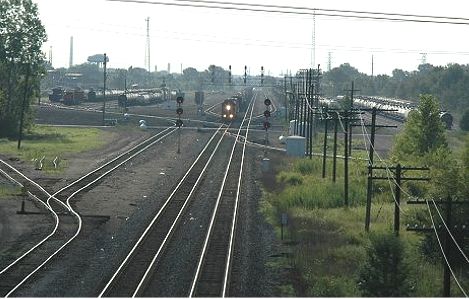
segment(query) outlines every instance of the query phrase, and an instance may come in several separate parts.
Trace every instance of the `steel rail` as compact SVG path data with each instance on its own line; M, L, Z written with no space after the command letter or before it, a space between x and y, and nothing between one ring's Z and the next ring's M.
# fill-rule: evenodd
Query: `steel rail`
M144 245L144 243L150 235L151 231L155 229L155 224L163 218L167 209L172 202L174 197L191 173L191 172L209 147L217 134L222 129L223 125L222 124L211 137L205 146L199 154L176 186L172 191L162 206L153 218L125 258L124 259L98 296L101 297L106 296L113 291L114 286L116 285L120 275L125 275L123 274L127 269L126 268ZM148 265L144 274L138 280L137 286L135 288L131 287L131 293L118 295L135 296L141 289L150 272L151 269L173 231L181 215L194 191L198 185L201 178L228 129L227 126L222 136L216 145L204 167L193 185L191 190L184 200L184 204L180 208L175 220L172 220L170 227L156 253L153 257Z
M70 201L75 195L94 184L107 175L115 170L123 164L130 160L172 133L176 130L174 127L170 127L158 133L125 152L116 157L103 165L83 176L49 196L46 203L52 212L53 210L50 204L50 199L53 198L66 207L78 220L78 227L73 236L69 239L53 253L46 258L42 263L27 275L7 293L5 297L9 296L14 292L46 264L56 255L61 251L79 235L82 225L82 221L80 215L72 208ZM56 196L64 191L69 189L94 174L129 154L131 155L112 168L78 189L74 192L65 200L66 204L56 198ZM48 240L56 233L60 222L57 213L53 212L56 217L56 225L52 233L50 233L47 237L37 244L26 253L12 263L0 273L0 275L15 265ZM25 175L20 174L25 178Z
M191 286L189 297L193 297L198 289L198 284L203 272L202 268L206 265L205 262L207 258L208 247L212 236L212 233L215 229L215 221L216 221L222 199L224 189L233 159L235 150L238 143L237 141L240 136L241 128L247 118L247 112L242 121L230 154L220 189L210 221L207 233L196 270ZM230 270L226 267L231 267L231 263L228 260L228 253L231 260L231 252L232 244L228 244L227 258L225 262L222 281L222 293L217 296L225 295L226 286L228 282L228 277ZM239 185L237 185L237 191L235 199L235 208L239 199ZM255 98L250 102L251 118L254 108ZM230 240L233 240L234 228L231 227L230 232ZM241 176L242 172L238 175ZM242 157L244 154L243 150Z

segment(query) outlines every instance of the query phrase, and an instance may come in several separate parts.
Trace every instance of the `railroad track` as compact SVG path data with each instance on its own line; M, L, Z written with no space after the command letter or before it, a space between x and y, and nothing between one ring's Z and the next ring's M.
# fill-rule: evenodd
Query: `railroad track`
M229 279L231 272L232 253L235 245L234 241L235 237L238 208L246 145L249 130L245 129L244 141L241 146L237 141L241 136L241 129L244 123L248 118L248 129L254 112L255 98L251 103L250 116L245 115L232 148L220 190L211 218L208 230L189 295L191 297L224 297L228 295L229 283Z
M7 297L13 294L28 280L44 268L44 266L77 237L81 230L82 222L80 215L74 210L70 203L71 199L79 193L89 188L106 176L134 157L172 133L177 129L173 127L169 127L142 142L96 169L81 177L65 187L52 194L46 191L39 185L22 174L17 170L5 162L0 160L0 169L1 173L11 180L19 184L25 181L29 182L27 187L30 194L41 194L34 197L51 212L55 220L55 225L51 232L43 239L29 250L0 271L0 296Z
M176 230L187 208L191 203L195 193L221 143L227 135L228 127L223 129L221 125L212 136L209 141L160 209L127 255L108 281L98 297L124 297L147 296L146 290L148 285L152 283L152 278L160 260L165 253L166 248ZM222 180L222 185L220 193L225 195L234 193L239 195L240 172L231 168L232 176L225 175ZM242 163L241 155L244 155L244 147L240 151L236 141L233 144L233 151L237 147L238 168ZM228 180L234 181L226 184L227 188L222 193L223 187ZM224 248L231 248L232 244L228 242ZM222 263L221 268L224 273L226 264ZM233 155L227 160L234 161ZM231 162L227 166L227 174ZM236 204L230 208L233 211ZM213 211L220 211L217 207ZM219 139L214 138L221 134ZM219 202L223 196L219 196Z

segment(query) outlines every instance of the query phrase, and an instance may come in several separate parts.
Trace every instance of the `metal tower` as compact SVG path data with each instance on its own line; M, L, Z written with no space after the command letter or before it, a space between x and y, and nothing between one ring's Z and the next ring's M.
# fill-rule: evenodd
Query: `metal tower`
M73 66L73 36L71 36L70 39L70 51L69 64L69 68Z
M312 38L312 42L311 59L311 68L314 68L315 66L315 51L316 43L315 45L316 33L316 28L315 28L316 23L316 19L315 10L313 12L313 25Z
M150 41L149 26L149 22L150 18L148 16L145 20L147 24L146 33L146 39L145 58L145 67L147 68L148 72L151 72L150 65Z

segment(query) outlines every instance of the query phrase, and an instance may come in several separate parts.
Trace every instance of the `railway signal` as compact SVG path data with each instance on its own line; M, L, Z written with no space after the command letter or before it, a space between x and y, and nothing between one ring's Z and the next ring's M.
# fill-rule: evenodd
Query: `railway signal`
M245 64L244 71L244 85L246 85L247 79L247 67Z
M180 95L178 95L176 99L176 100L178 107L176 110L177 116L178 114L178 118L176 121L176 125L178 128L178 147L177 152L179 155L180 151L180 146L181 128L182 124L183 126L183 121L181 120L181 116L183 113L182 103L184 102L184 97Z
M230 85L232 82L232 78L231 65L229 65L229 74L228 74L229 76L228 81Z
M269 143L268 138L268 130L271 126L269 119L271 115L270 106L271 104L271 100L267 98L265 98L264 103L266 107L265 108L264 115L265 119L263 125L264 130L265 128L265 145L267 145ZM263 71L263 68L262 69Z
M261 87L263 85L264 79L264 68L265 67L261 66Z

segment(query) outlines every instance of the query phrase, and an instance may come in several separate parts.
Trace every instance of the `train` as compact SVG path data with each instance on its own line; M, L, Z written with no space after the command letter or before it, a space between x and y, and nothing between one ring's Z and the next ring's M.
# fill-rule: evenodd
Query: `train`
M222 103L221 111L222 121L232 121L237 119L240 111L245 111L247 105L253 94L253 90L252 87L247 87L242 91L237 93L231 97L227 99L225 99Z
M160 89L141 89L139 90L129 90L126 92L122 90L106 90L106 101L111 101L115 100L118 101L119 106L124 107L140 105L149 105L163 102L164 98L164 92ZM92 89L85 91L79 88L69 89L65 89L61 87L55 87L49 95L49 101L57 103L62 103L66 105L77 105L83 102L102 102L104 99L104 94L102 90L94 90ZM169 91L167 91L167 98L176 98L176 94L174 95Z
M391 110L396 110L394 111L379 111L378 113L386 117L402 122L406 121L410 112L417 109L416 105L412 102L400 99L394 99L382 97L360 96L355 96L353 103L355 107L364 108L375 108ZM452 129L453 123L453 117L449 111L441 111L439 116L445 127L448 130ZM339 96L335 99L327 98L321 98L320 103L325 106L339 107L339 101L343 100L343 96Z

